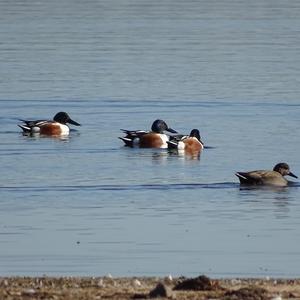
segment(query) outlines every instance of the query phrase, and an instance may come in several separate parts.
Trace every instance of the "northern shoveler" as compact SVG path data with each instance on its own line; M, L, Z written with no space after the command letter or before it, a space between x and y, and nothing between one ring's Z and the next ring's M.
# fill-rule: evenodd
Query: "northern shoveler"
M67 113L65 112L59 112L54 116L53 120L25 120L19 119L25 124L18 124L18 126L22 129L24 134L37 134L57 136L58 135L68 135L70 130L68 126L66 125L67 123L72 124L76 126L80 126L80 124L71 119Z
M125 133L125 137L119 137L125 144L125 146L134 147L136 146L142 148L168 148L167 141L169 141L169 135L165 134L165 130L171 133L178 133L170 127L162 120L158 119L152 123L151 131L135 130L128 130L120 129Z
M277 163L273 169L274 170L259 170L247 172L236 172L235 175L239 178L240 182L240 184L245 185L269 185L283 187L288 185L288 180L285 179L284 176L288 175L295 178L299 178L291 172L288 164L284 163Z
M183 150L188 153L192 153L199 152L204 148L204 145L201 139L199 130L197 129L193 129L190 134L191 135L178 135L171 138L171 140L167 142L168 144L168 148L171 149Z

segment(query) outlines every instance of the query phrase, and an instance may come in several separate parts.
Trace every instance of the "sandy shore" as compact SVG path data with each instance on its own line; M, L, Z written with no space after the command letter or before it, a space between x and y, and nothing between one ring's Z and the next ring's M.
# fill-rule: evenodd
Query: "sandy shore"
M62 299L66 300L93 299L183 299L192 299L257 300L271 299L275 300L286 299L300 299L300 279L234 279L212 279L205 276L200 276L195 278L166 278L138 277L122 278L100 277L38 277L34 278L30 277L0 277L0 299Z

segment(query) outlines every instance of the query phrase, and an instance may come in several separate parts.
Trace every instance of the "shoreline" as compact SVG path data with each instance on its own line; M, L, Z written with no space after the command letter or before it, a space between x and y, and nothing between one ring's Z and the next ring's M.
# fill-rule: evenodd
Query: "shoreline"
M181 299L185 300L189 299L240 300L263 300L300 299L300 278L289 279L271 278L234 278L214 279L202 275L200 276L191 278L181 277L174 278L168 277L146 277L140 276L134 277L122 277L114 278L110 276L94 277L50 277L46 276L38 277L23 277L19 276L13 277L0 277L0 299L10 300L21 299L60 299L64 300L101 299L150 299L154 298L165 299Z

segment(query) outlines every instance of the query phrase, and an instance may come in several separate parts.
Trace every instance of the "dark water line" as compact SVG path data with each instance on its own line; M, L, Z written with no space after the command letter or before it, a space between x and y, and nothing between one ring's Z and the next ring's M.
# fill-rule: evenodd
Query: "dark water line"
M248 191L255 190L280 192L281 191L286 191L291 188L300 188L300 183L291 183L289 187L256 186L242 186L238 183L230 182L221 182L219 183L189 183L167 184L156 184L124 185L70 185L48 186L0 186L0 191L13 191L17 192L36 191L103 191L132 191L155 190L186 190L209 189L221 190L224 189L238 189L242 191Z
M125 191L154 190L166 190L175 189L179 190L192 189L227 189L238 188L240 184L229 182L224 182L222 183L218 183L196 184L193 183L189 184L152 184L130 185L85 185L77 186L79 185L57 186L4 186L0 187L0 190L5 191L34 191L88 191L106 190L113 191L120 191L127 190Z
M93 103L93 106L99 106L103 107L107 106L111 108L112 105L118 107L128 107L128 104L137 107L152 107L153 104L158 105L165 106L164 102L172 102L173 105L176 104L176 107L197 106L204 107L229 106L247 106L251 107L255 106L266 107L272 106L283 107L299 107L300 104L295 104L272 102L262 102L260 98L253 102L243 102L236 100L232 99L231 101L217 101L214 99L207 99L206 101L194 99L184 99L178 100L170 99L158 100L148 99L150 100L143 99L143 101L132 99L103 99L76 99L68 100L68 103ZM51 99L32 99L22 100L16 99L12 100L0 99L0 102L9 103L16 103L20 102L23 104L27 102L29 103L36 102L41 106L49 106L49 102L52 106L56 106L56 104L61 104L61 100ZM20 118L9 118L16 120ZM97 104L101 101L101 105Z

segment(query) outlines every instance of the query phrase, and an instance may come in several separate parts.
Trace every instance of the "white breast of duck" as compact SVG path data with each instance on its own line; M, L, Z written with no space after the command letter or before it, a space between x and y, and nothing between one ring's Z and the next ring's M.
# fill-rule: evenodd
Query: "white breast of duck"
M68 126L64 124L59 124L60 126L61 131L61 135L69 135L70 130Z

